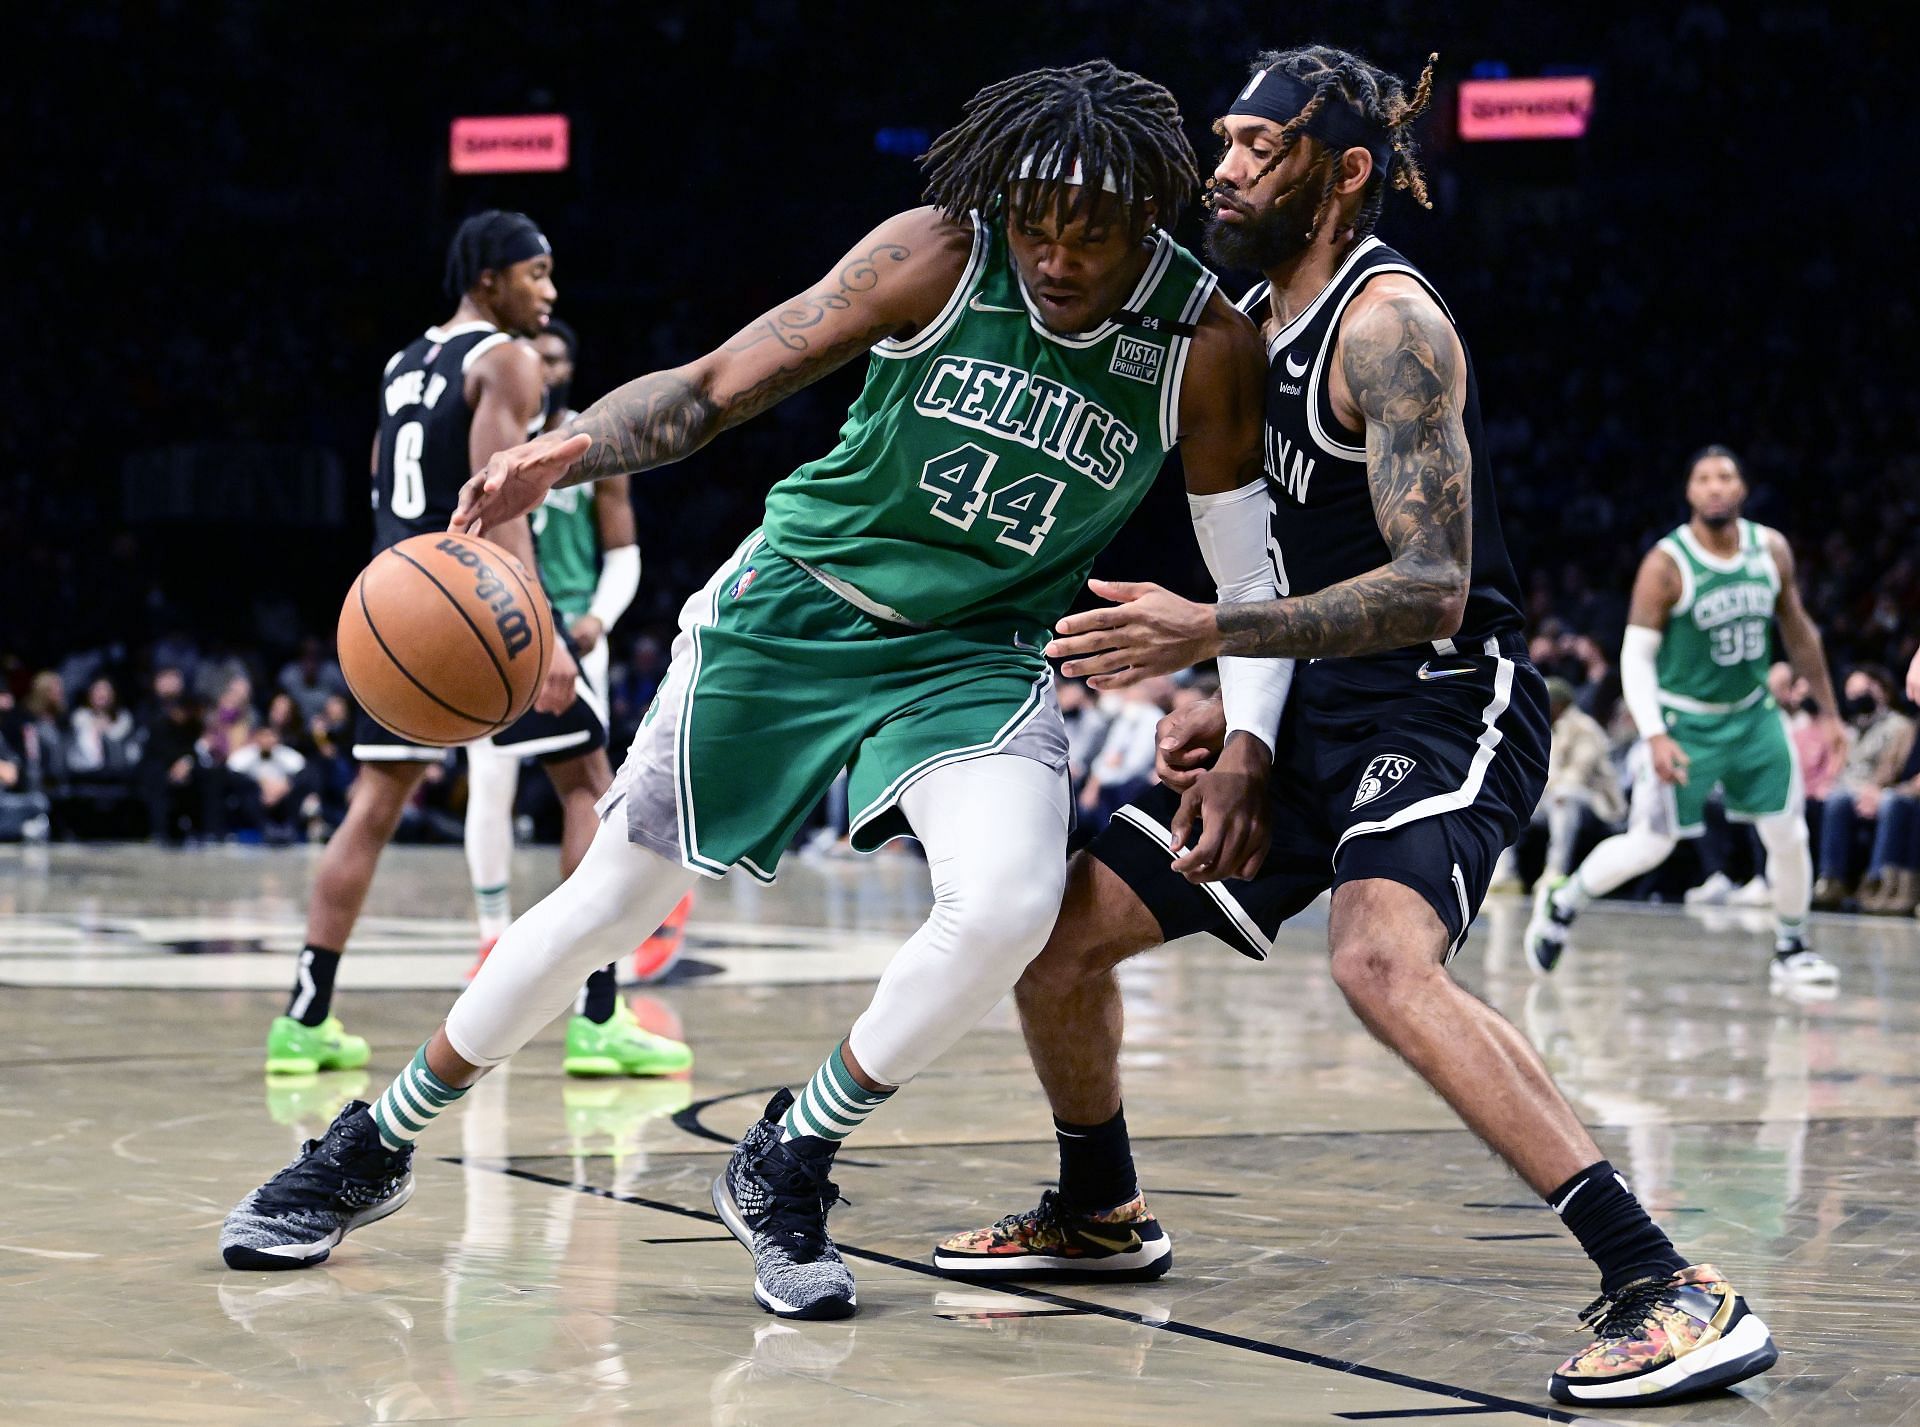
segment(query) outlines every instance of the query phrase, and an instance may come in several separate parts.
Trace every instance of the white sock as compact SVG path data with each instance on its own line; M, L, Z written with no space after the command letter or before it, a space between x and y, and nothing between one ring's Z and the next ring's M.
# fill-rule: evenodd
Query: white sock
M510 880L513 844L512 809L517 788L519 759L487 743L468 747L468 791L464 843L482 942L499 938L511 922Z

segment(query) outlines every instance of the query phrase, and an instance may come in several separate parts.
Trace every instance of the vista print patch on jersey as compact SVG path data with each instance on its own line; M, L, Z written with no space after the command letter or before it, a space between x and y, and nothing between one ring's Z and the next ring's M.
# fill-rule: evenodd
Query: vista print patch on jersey
M1158 344L1124 335L1116 336L1114 353L1109 369L1110 373L1150 384L1158 382L1164 348Z
M1370 761L1361 779L1350 811L1374 800L1403 781L1416 765L1416 759L1402 755L1384 754L1375 757Z

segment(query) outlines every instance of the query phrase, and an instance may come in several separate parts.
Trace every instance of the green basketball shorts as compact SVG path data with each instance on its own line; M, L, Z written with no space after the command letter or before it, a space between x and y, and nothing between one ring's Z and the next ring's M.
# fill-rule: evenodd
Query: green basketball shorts
M1656 778L1646 746L1635 747L1633 757L1635 813L1643 806L1649 809L1653 828L1683 839L1703 832L1706 803L1717 788L1722 792L1729 819L1746 821L1803 808L1804 796L1798 764L1783 715L1769 698L1749 709L1723 714L1696 714L1667 709L1668 731L1690 759L1685 785L1667 785Z
M684 607L669 671L600 810L623 815L631 841L714 877L737 865L770 882L780 855L843 768L849 770L852 843L864 853L910 831L897 805L904 791L927 773L956 762L1001 753L1030 757L1066 776L1066 738L1042 650L1050 632L1001 623L957 629L917 629L867 614L769 546L757 531Z

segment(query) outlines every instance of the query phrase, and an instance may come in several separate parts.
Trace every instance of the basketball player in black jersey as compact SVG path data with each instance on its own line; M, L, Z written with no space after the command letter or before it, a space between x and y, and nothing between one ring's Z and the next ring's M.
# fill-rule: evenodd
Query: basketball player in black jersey
M518 445L544 415L545 389L541 359L528 340L544 329L556 298L550 244L528 217L495 210L469 217L453 238L447 266L447 294L459 301L455 313L392 356L383 373L372 473L375 554L412 535L445 530L468 476L498 451ZM328 843L311 889L306 938L288 1007L268 1031L266 1070L277 1076L363 1066L371 1053L365 1039L347 1034L330 1011L335 972L372 882L377 862L427 771L444 763L446 750L409 743L361 714L352 751L360 766L345 819ZM563 806L562 876L578 864L598 824L593 804L611 783L604 725L577 691L578 662L561 639L532 712L493 738L496 746L543 761ZM620 1011L612 968L596 973L583 993L581 1012L606 1023ZM487 532L532 572L538 569L528 521L522 517Z
M1212 568L1245 572L1216 605L1192 604L1152 585L1093 584L1117 605L1066 619L1048 653L1098 687L1114 688L1222 655L1223 697L1162 722L1161 785L1134 802L1073 863L1056 932L1017 986L1024 1033L1057 1118L1062 1184L1035 1209L950 1239L935 1251L939 1268L977 1277L1158 1276L1171 1264L1170 1243L1140 1197L1120 1106L1118 961L1178 936L1208 930L1244 954L1264 959L1277 926L1329 887L1332 976L1368 1029L1412 1066L1561 1216L1603 1273L1595 1342L1556 1371L1549 1389L1559 1401L1641 1405L1736 1382L1768 1368L1777 1354L1765 1327L1714 1268L1688 1265L1605 1160L1521 1032L1453 981L1444 965L1465 939L1500 852L1520 832L1543 787L1549 736L1543 680L1526 659L1518 587L1501 535L1471 364L1443 302L1414 266L1370 234L1390 184L1426 198L1408 127L1431 93L1431 62L1414 90L1347 52L1321 46L1263 54L1219 131L1226 144L1210 192L1209 253L1220 264L1265 273L1241 304L1267 338L1266 480L1193 511Z

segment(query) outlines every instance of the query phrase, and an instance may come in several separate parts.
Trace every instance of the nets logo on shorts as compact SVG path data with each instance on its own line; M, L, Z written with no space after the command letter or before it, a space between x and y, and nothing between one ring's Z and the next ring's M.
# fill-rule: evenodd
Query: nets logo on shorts
M1370 761L1361 779L1350 810L1371 802L1403 781L1416 765L1416 760L1403 755L1383 754L1375 757Z

